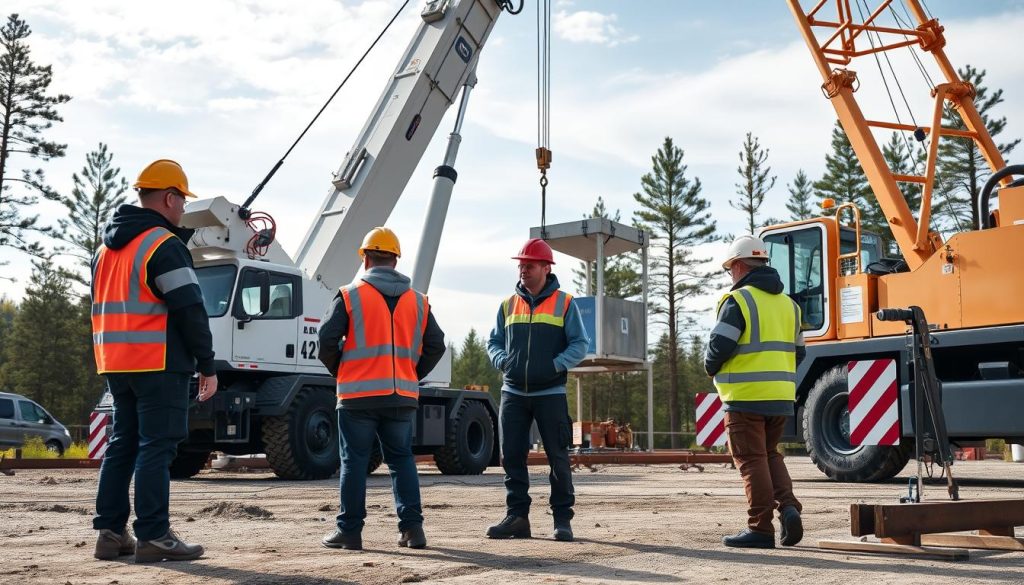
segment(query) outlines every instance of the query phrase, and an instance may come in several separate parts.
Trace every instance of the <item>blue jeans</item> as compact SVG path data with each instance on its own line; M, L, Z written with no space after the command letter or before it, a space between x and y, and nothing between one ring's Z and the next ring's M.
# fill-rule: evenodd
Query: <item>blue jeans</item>
M113 397L113 425L108 447L101 466L96 501L96 515L93 521L94 530L109 529L122 533L130 516L129 487L134 473L136 520L133 525L135 535L140 540L155 540L165 535L169 528L169 497L170 479L169 466L176 454L178 445L187 435L187 416L190 374L174 372L147 372L143 373L109 374L105 376L107 387Z
M339 442L341 463L340 486L340 506L337 522L338 529L345 533L360 533L366 516L365 501L369 459L375 443L379 437L385 463L389 467L396 510L399 520L398 529L402 531L423 523L418 476L412 449L414 408L342 409L338 411Z
M549 479L551 490L549 502L555 521L570 520L574 517L573 506L575 501L568 450L572 435L565 394L533 397L515 395L503 391L500 404L499 424L503 465L505 478L507 513L527 518L532 500L528 493L529 487L529 475L527 464L532 423L536 420L550 468Z

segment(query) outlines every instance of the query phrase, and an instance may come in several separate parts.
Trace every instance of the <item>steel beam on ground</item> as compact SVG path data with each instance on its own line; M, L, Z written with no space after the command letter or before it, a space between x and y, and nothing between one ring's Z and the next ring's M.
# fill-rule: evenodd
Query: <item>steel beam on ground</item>
M731 455L726 454L699 452L684 450L669 451L668 450L652 452L642 451L608 452L601 452L570 454L570 464L590 465L599 464L668 464L701 463L709 464L718 463L732 463ZM547 465L546 455L542 452L533 452L528 455L528 465Z
M1024 526L1024 498L1010 500L991 500L928 502L909 504L890 504L874 505L874 534L881 538L902 536L909 534L923 534L966 531L970 530ZM851 506L851 518L854 513Z
M0 470L23 469L71 469L78 468L82 469L99 468L101 464L102 460L98 459L25 459L7 458L0 461Z

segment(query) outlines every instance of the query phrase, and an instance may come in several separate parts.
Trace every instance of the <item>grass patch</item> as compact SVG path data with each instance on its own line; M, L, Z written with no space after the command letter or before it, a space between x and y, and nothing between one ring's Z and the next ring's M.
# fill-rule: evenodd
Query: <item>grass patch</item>
M41 437L29 437L21 448L22 459L55 459L60 458L57 453L48 449L43 441ZM88 457L88 444L83 442L75 442L64 453L63 458L72 459L83 459ZM0 456L13 459L15 456L15 448L0 451Z

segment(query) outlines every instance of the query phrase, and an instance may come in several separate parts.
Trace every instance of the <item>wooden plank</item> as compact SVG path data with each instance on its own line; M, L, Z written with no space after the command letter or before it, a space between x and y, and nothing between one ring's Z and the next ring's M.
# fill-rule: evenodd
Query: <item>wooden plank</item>
M985 527L1024 526L1024 499L930 502L910 504L883 504L874 506L874 520L875 534L879 537L891 537L912 534L923 534L967 531Z
M860 552L909 556L920 558L928 558L953 561L969 560L969 551L965 549L947 548L930 548L918 546L872 542L822 540L817 544L820 549L849 552Z
M1024 539L1005 536L975 535L962 534L931 534L921 536L922 545L945 547L960 547L972 549L1002 550L1009 551L1024 551Z

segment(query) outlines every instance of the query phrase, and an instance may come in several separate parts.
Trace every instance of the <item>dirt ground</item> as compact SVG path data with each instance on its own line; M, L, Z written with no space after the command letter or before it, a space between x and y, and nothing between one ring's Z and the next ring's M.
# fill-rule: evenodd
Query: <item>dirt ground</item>
M967 562L934 561L825 551L814 548L819 539L849 539L849 503L894 503L905 490L906 478L879 485L838 484L826 480L807 458L787 458L804 511L805 539L797 548L757 551L726 549L719 538L744 526L746 504L737 470L710 464L701 472L671 466L605 466L576 472L576 542L562 543L550 539L551 517L546 511L547 468L531 467L535 505L531 517L535 539L494 542L483 537L486 527L504 516L500 469L472 477L441 476L432 466L420 466L428 549L415 551L398 547L388 475L379 472L370 478L363 552L322 549L318 540L332 529L338 505L337 481L295 482L278 481L272 474L205 471L192 480L172 482L171 522L180 536L206 546L206 557L194 562L135 565L130 557L112 563L92 559L95 536L90 524L96 483L96 471L18 471L15 477L0 476L0 583L114 584L155 583L319 584L428 582L433 583L758 583L762 584L821 583L1024 583L1024 552L973 551ZM959 462L954 468L965 499L1022 497L1024 465L985 461ZM925 499L944 499L942 484L925 489Z

